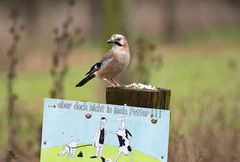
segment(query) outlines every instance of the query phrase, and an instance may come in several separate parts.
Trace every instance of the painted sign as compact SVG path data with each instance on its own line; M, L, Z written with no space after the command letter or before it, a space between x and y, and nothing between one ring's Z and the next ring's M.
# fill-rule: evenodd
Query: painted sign
M44 104L44 110L42 136L41 151L41 158L40 162L167 162L168 148L169 133L170 111L136 107L104 104L86 102L55 99L45 99Z

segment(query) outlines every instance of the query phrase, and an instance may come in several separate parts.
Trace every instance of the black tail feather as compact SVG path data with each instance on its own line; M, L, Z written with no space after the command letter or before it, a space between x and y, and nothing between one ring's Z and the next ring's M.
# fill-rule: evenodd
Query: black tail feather
M96 75L93 74L89 75L79 82L75 87L81 87L82 86L90 80L94 78L95 76Z

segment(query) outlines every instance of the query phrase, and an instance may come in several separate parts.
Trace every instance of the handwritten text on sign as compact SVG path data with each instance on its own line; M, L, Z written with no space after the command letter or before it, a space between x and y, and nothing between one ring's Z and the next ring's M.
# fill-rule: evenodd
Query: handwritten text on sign
M144 110L140 108L134 107L126 108L126 106L120 106L122 107L111 105L112 106L108 105L100 104L95 103L81 102L76 101L74 104L71 102L64 101L60 101L57 105L52 105L48 107L60 109L70 109L84 111L88 112L92 112L107 113L112 114L127 115L132 116L147 117L151 114L151 110Z

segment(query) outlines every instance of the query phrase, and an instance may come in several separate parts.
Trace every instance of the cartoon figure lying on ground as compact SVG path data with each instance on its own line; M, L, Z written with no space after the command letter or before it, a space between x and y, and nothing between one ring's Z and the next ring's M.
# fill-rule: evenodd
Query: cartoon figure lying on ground
M100 123L100 126L95 135L92 141L92 145L96 148L96 153L95 155L90 157L91 158L97 158L99 153L100 153L100 158L101 156L102 161L105 161L105 158L103 156L103 152L104 144L107 132L105 129L105 126L107 122L107 119L104 117L103 116L100 120L99 125Z
M57 155L62 156L64 156L67 152L68 154L68 158L74 158L75 156L76 150L78 146L78 144L81 142L78 140L74 141L73 141L70 143L65 145L62 151Z

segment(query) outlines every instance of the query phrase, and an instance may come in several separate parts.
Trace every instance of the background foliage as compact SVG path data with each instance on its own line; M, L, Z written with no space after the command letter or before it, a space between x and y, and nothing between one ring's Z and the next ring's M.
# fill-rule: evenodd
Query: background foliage
M55 80L60 81L62 90L60 95L66 99L99 102L105 102L104 96L106 84L102 81L95 79L82 88L74 88L75 84L82 78L89 67L110 47L104 42L114 33L121 33L127 36L129 41L132 59L131 65L119 80L123 83L143 82L172 90L171 107L172 111L169 162L209 161L213 162L240 161L240 78L239 74L240 70L240 30L239 25L240 3L236 0L204 0L200 1L192 0L125 0L121 1L99 0L54 0L50 1L44 0L1 0L0 5L0 133L0 161L17 161L30 162L39 161L39 156L43 102L43 97L51 97L51 90L54 90L52 72L54 68L57 72L58 65L54 61L56 50L61 57L67 53L59 63L66 70L63 77ZM63 35L66 43L63 47L57 43L59 35ZM14 66L14 76L11 81L8 74L12 72ZM14 47L14 57L9 57L9 52ZM14 13L17 18L17 25L14 18L9 13ZM9 90L9 85L13 91Z

